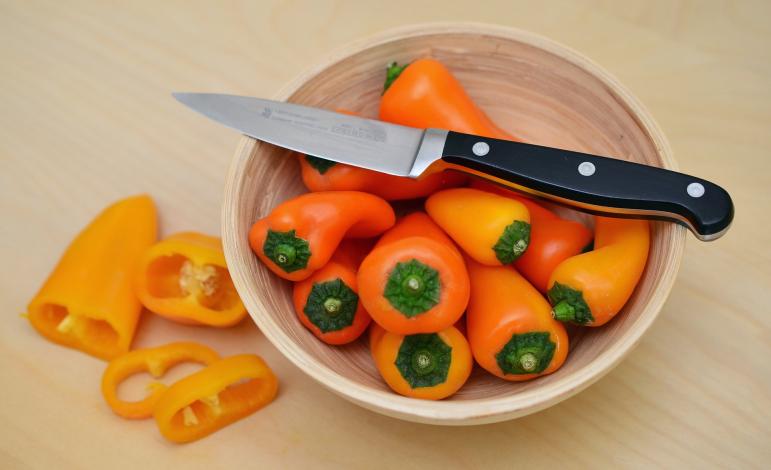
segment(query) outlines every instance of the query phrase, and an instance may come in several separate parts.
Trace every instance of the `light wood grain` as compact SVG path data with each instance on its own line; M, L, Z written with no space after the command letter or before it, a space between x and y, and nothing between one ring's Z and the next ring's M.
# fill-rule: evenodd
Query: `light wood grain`
M362 467L386 468L397 457L402 468L619 467L764 468L771 458L770 335L771 231L767 216L771 192L768 158L771 147L771 57L768 2L559 0L537 4L521 1L459 2L390 0L386 2L316 1L247 3L30 1L0 2L0 208L0 252L7 268L0 271L0 299L6 322L0 330L0 378L4 391L0 406L0 468L111 468ZM708 245L689 239L677 281L659 317L637 347L619 366L585 391L545 411L510 422L466 428L438 427L407 423L371 413L328 392L282 357L253 326L245 323L233 330L217 331L178 326L148 315L140 326L137 345L161 344L171 339L196 339L226 354L253 350L266 358L283 382L278 400L258 414L200 442L182 447L165 444L151 422L125 422L113 416L100 401L97 387L103 363L43 341L18 317L67 242L100 208L116 198L143 191L151 192L159 203L163 233L189 229L218 232L223 182L238 136L186 111L167 97L171 90L201 90L272 96L290 80L334 50L386 28L432 20L472 20L516 26L548 36L583 53L610 71L648 107L667 135L682 170L715 180L730 189L738 210L733 229L724 238Z
M365 339L342 348L332 348L320 342L297 321L291 298L291 284L276 277L252 254L247 237L251 225L278 204L302 191L296 158L291 152L244 137L236 152L226 183L222 225L223 241L231 275L251 315L270 341L302 370L338 394L369 409L402 419L433 424L468 425L503 421L541 410L582 390L613 368L634 346L656 317L675 280L683 251L685 228L662 222L652 223L652 241L647 267L632 298L612 323L601 328L572 330L569 359L558 372L529 382L509 383L478 370L457 394L446 400L435 402L401 397L389 391L374 366ZM645 109L603 70L585 58L544 38L520 30L461 23L410 26L393 30L354 45L292 81L277 97L301 104L331 109L346 108L376 118L383 78L382 64L395 60L401 64L422 57L433 57L445 64L500 127L530 142L617 157L673 169L674 163L668 143Z

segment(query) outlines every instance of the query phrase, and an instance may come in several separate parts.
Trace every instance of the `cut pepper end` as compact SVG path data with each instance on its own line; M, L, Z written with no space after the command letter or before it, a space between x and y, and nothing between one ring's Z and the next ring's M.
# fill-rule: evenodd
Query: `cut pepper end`
M46 303L38 306L30 307L27 317L31 324L43 335L51 340L63 345L79 349L89 354L105 359L109 359L122 352L120 344L120 334L106 321L71 312L68 308L62 305L51 303Z

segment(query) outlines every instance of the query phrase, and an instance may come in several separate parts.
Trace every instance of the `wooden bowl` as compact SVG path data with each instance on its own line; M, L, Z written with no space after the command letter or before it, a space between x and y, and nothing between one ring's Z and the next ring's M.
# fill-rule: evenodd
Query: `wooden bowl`
M552 375L524 383L509 383L477 369L458 394L439 402L402 397L390 391L377 373L364 339L346 347L331 347L317 340L297 320L291 301L291 284L272 274L251 251L246 237L251 225L282 201L304 191L297 162L287 151L244 137L238 147L226 182L222 226L225 252L233 281L254 321L273 344L300 369L337 394L371 410L410 421L451 425L490 423L510 419L546 408L580 391L608 372L633 348L657 316L675 280L684 247L685 229L672 223L652 222L652 244L647 266L635 293L616 319L602 327L572 330L569 356L563 367ZM435 57L449 67L475 100L498 125L529 142L617 157L667 168L677 167L665 138L646 110L618 82L596 64L568 48L526 32L486 25L464 24L430 24L398 29L355 44L297 78L275 98L328 109L345 108L376 118L386 65L393 60L403 63L425 56Z

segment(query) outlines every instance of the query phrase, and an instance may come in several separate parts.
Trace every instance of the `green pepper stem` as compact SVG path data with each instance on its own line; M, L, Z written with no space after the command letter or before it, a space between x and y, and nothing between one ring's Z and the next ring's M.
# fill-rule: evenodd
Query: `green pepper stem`
M385 93L396 79L399 77L404 70L409 64L402 65L398 65L397 62L393 62L388 65L387 70L383 93Z
M558 321L567 322L576 320L576 311L574 307L566 300L562 300L552 307L552 317Z
M326 312L331 315L335 315L335 314L339 313L343 303L340 299L332 297L328 297L323 303L323 307Z

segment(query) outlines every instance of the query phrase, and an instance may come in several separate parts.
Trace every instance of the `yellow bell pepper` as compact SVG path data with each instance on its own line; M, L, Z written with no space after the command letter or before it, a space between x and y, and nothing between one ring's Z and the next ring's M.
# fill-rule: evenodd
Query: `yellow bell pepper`
M40 290L28 305L28 318L34 328L47 339L103 359L111 359L129 350L142 307L134 291L133 272L142 253L155 242L157 235L156 209L151 198L144 194L119 201L104 210L74 239Z
M173 235L156 244L146 251L136 272L136 286L137 294L146 308L155 313L181 323L196 324L220 327L230 326L239 322L246 314L246 310L237 293L228 272L220 238L197 233L187 232Z
M483 265L496 266L511 264L525 252L530 242L530 215L526 206L517 200L480 190L468 188L459 188L441 191L433 194L425 201L426 210L432 219L472 258Z

